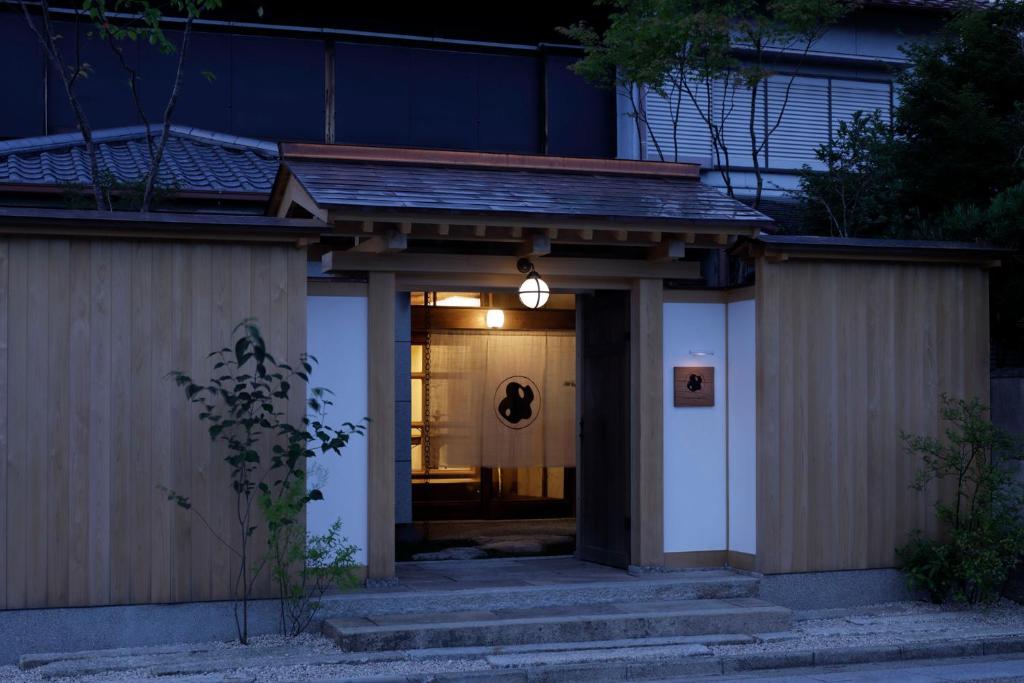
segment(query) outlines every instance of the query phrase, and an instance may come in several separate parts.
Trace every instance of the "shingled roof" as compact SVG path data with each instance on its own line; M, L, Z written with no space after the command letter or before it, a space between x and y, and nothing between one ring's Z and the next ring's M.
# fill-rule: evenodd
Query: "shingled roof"
M207 131L185 126L171 126L158 178L159 185L189 192L269 194L278 166L277 144ZM89 161L81 133L69 133L0 142L0 184L43 186L90 183ZM130 182L140 179L148 169L149 156L144 125L94 131L93 138L98 148L99 164L121 181ZM159 134L160 126L152 126L153 133Z
M772 222L767 216L700 182L697 166L618 160L577 159L541 156L375 148L353 146L295 144L282 146L283 173L271 201L271 212L281 197L288 174L297 181L319 209L358 215L413 212L427 216L489 215L532 220L560 219L607 222L624 221L700 225L742 225L755 230Z

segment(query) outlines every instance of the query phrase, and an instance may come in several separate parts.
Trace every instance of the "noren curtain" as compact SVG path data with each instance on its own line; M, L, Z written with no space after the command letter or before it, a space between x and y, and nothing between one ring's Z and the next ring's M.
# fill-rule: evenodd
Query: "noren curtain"
M572 467L575 463L575 334L571 332L432 332L429 389L430 394L431 464L436 467Z

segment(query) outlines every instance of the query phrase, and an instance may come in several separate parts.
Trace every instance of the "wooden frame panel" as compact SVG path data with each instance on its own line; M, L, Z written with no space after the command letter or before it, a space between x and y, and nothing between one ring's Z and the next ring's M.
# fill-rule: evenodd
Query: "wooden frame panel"
M388 579L394 575L395 548L394 524L395 514L395 322L396 297L395 278L394 273L370 273L368 287L368 366L371 370L369 375L368 398L370 424L368 431L368 527L367 570L369 579Z
M988 277L978 265L795 260L778 262L757 261L757 570L768 573L894 567L894 550L914 528L935 531L932 502L944 492L933 486L923 495L909 489L920 463L904 452L898 433L939 434L939 394L988 399Z
M230 557L193 516L168 502L155 486L166 485L188 494L221 533L230 533L227 467L179 389L165 375L180 368L202 378L212 371L207 353L228 343L234 323L255 313L275 355L294 364L305 349L305 252L286 244L212 245L203 243L13 237L0 240L0 525L0 609L189 601L231 598ZM294 419L304 411L304 386L295 386L297 399L287 407ZM258 595L269 596L270 582L257 586Z
M631 355L631 406L632 467L631 564L643 566L660 566L664 564L664 489L663 474L664 464L663 441L663 284L659 279L644 279L633 282L631 301L630 351Z

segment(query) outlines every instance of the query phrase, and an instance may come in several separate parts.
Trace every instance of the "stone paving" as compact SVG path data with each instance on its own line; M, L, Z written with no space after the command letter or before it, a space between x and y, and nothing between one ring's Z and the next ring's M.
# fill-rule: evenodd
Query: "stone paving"
M325 639L308 635L292 642L268 636L247 647L224 643L146 648L28 658L22 664L29 669L0 668L0 680L24 683L39 681L163 680L169 683L249 681L350 680L376 676L378 681L548 681L689 680L696 676L714 675L708 680L905 680L909 681L972 680L1024 680L1024 609L1008 603L989 610L951 610L918 603L901 603L853 610L802 615L790 632L777 634L742 634L580 643L545 643L515 647L452 648L435 650L349 653L341 652ZM953 656L962 657L956 661L938 661Z

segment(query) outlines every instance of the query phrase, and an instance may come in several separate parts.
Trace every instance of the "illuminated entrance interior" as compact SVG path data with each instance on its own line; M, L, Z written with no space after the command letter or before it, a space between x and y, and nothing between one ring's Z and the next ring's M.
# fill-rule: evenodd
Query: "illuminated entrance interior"
M453 555L459 557L571 553L574 549L576 489L575 296L553 294L543 309L534 311L523 306L514 292L413 292L410 297L411 311L411 492L413 533L398 546L398 559L410 559L454 546L479 549Z

